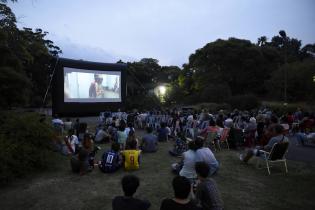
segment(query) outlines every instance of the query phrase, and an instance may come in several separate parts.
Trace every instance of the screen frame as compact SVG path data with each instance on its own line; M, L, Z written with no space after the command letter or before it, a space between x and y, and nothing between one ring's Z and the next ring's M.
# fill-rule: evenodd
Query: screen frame
M124 109L125 105L126 91L126 70L127 64L115 63L117 64L93 62L80 60L76 60L64 58L57 58L55 71L53 75L52 86L52 113L53 115L57 114L61 116L97 116L101 111L111 110ZM105 71L120 72L121 76L121 102L64 102L64 67L73 68L79 70L91 71L91 73L94 71Z

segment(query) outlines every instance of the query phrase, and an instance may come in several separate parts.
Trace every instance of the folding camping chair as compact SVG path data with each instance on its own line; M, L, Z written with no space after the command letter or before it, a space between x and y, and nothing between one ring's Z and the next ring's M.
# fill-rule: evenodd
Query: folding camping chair
M263 150L259 150L260 153L262 153L260 157L257 160L257 162L256 167L258 168L260 160L265 160L266 165L268 172L269 176L271 174L270 169L271 166L269 166L273 163L283 162L285 167L286 173L288 173L287 165L285 156L288 150L289 142L280 142L282 143L278 143L274 144L270 152L265 151Z
M216 152L216 146L215 148L216 141L215 143L217 136L217 132L208 132L205 140L205 146L210 148L213 147Z
M228 150L229 150L228 136L229 136L230 129L228 128L223 128L223 130L220 137L218 147L219 145L219 150L221 150L221 143L226 143Z

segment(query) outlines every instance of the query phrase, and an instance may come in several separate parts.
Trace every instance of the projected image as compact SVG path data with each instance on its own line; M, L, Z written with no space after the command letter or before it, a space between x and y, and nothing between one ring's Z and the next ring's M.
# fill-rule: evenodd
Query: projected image
M64 67L64 101L67 102L121 102L121 73L118 71L100 71L86 70L70 68Z

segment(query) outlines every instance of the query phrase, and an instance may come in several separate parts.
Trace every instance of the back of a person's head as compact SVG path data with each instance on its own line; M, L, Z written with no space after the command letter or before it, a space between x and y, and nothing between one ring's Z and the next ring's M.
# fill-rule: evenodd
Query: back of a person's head
M166 126L166 124L167 123L163 122L160 124L161 128L165 128Z
M120 148L120 146L117 142L113 142L115 143L112 143L111 148L113 151L118 152Z
M204 144L204 140L198 137L197 138L195 141L196 149L202 148Z
M135 137L136 135L135 130L134 129L130 129L128 135L128 137L131 136Z
M210 169L208 164L204 162L198 162L195 164L195 168L197 175L198 175L203 178L207 178L209 174L209 171Z
M274 126L274 132L277 134L282 134L284 130L284 127L282 125L278 124Z
M196 149L196 145L194 141L190 141L188 144L188 149L193 150L195 151Z
M209 124L209 126L216 126L216 122L211 118Z
M173 178L172 184L175 198L182 199L187 199L190 193L191 189L191 184L189 180L185 177L181 176L177 176Z
M137 141L134 139L130 139L132 140L128 140L126 143L127 145L125 146L129 149L133 150L137 149Z
M73 135L74 133L74 129L69 129L68 131L68 135Z
M148 126L147 128L146 126L146 129L147 133L152 133L153 132L153 128Z
M132 128L133 127L133 123L132 122L128 122L128 124L127 124L129 128Z
M120 123L119 127L119 131L124 131L126 126L125 127L125 123Z
M125 196L129 196L129 197L133 196L133 195L136 191L140 184L139 178L134 175L125 175L122 179L122 181L121 182L124 193Z
M270 119L271 123L278 123L278 121L279 121L277 116L273 115L272 115Z

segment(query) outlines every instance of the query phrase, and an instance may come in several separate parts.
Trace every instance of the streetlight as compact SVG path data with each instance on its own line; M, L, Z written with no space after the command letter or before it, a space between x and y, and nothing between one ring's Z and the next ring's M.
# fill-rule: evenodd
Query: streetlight
M161 95L164 96L166 92L166 87L164 86L159 86L159 88L158 88Z

